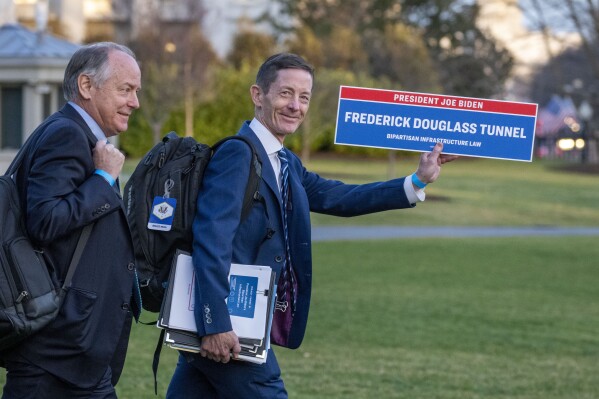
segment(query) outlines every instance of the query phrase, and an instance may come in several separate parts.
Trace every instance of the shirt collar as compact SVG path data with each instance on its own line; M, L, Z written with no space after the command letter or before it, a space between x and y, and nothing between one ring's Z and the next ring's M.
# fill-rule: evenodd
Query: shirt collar
M255 117L251 122L249 126L254 132L257 136L268 155L271 155L277 153L284 147L273 134L258 120Z
M82 108L78 105L71 101L67 103L74 108L80 115L83 119L94 135L98 140L107 140L107 138L95 120Z

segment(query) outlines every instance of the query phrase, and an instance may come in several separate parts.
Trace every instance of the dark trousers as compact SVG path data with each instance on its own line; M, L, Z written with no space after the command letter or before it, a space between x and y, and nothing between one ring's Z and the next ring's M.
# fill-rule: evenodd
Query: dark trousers
M269 352L266 364L255 364L243 361L231 360L228 364L218 363L198 355L180 355L176 369L169 385L166 398L171 399L262 399L287 399L287 393L280 375L280 369L272 348Z
M6 361L7 374L6 381L3 392L2 399L56 399L60 398L69 399L117 399L116 393L111 381L112 377L112 373L109 367L96 387L90 388L79 388L59 379L42 369L34 365L24 362Z

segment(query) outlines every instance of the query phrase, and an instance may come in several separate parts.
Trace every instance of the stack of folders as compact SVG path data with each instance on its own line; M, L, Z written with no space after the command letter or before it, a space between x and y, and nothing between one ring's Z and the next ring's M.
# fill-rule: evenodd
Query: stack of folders
M241 348L239 359L259 364L265 362L270 345L270 333L276 295L276 285L275 274L270 267L253 265L232 264L229 273L230 294L227 300L227 304L234 332L238 336ZM178 251L174 257L167 288L157 324L158 328L165 329L165 344L175 349L194 352L200 352L200 338L197 334L194 311L195 274L193 268L191 256L183 251Z

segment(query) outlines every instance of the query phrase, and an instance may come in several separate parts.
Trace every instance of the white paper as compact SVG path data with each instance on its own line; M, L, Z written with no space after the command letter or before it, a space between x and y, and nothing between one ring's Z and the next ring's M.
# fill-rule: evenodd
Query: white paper
M266 266L232 264L229 275L229 282L231 275L240 275L254 277L258 277L258 283L255 307L254 318L250 318L230 316L233 329L239 337L254 339L263 339L265 334L266 319L268 306L268 297L263 293L269 289L270 282L271 268Z
M173 285L172 298L168 328L188 331L197 332L197 328L194 315L194 311L195 297L194 293L195 289L194 285L195 275L193 268L192 259L189 255L180 254L177 258L176 270Z
M173 291L168 328L197 332L194 314L195 294L195 273L193 269L192 258L188 255L180 254L177 259L176 269L173 283ZM268 305L268 298L264 293L269 287L272 271L270 267L266 266L232 264L229 275L237 275L258 277L258 292L256 297L254 318L230 316L233 329L238 337L260 340L264 339Z

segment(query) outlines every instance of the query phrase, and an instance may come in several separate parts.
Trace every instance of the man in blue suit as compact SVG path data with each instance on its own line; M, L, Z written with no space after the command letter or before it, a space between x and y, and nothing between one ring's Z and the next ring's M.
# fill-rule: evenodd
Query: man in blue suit
M382 182L351 186L338 181L325 179L305 169L298 157L283 147L285 138L296 131L306 115L312 94L313 70L300 56L285 53L272 56L261 66L250 92L255 108L255 119L243 124L238 134L247 138L253 143L262 162L262 180L258 189L264 201L256 201L248 217L241 221L241 212L251 157L250 147L238 140L230 140L219 148L207 168L197 202L197 213L193 226L193 263L197 278L195 304L195 316L201 343L200 354L182 353L167 393L169 399L214 398L226 399L273 398L288 398L274 352L270 350L265 364L261 365L240 361L231 361L241 352L238 339L232 328L225 300L229 294L228 272L231 262L272 266L280 275L271 339L274 344L296 349L303 339L309 311L312 273L310 211L346 217L393 209L410 208L425 198L422 188L437 179L442 164L457 157L441 155L442 145L437 145L431 153L422 154L417 171L409 177Z
M131 49L113 43L97 43L80 48L72 57L66 69L63 86L68 104L47 119L32 133L33 147L27 154L15 178L26 220L27 231L33 241L41 247L55 274L58 283L62 284L82 230L87 225L94 224L57 318L46 327L3 356L8 371L2 399L116 398L114 386L118 380L124 363L133 312L138 315L139 306L133 306L135 270L133 245L117 181L125 156L106 139L127 130L129 116L139 105L137 94L141 84L140 70Z

